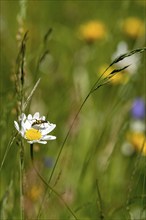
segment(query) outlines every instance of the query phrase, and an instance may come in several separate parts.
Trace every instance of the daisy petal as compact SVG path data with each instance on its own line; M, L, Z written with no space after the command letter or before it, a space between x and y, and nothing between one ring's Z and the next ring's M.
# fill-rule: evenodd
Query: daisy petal
M30 144L38 143L43 144L47 144L47 141L42 141L44 140L40 141L42 140L35 140L33 141L26 141Z
M47 144L47 141L38 141L37 143L43 144Z
M30 113L27 117L28 120L32 120L32 115Z
M19 117L19 121L24 121L26 118L26 116L23 112Z
M48 128L47 126L44 130L41 131L43 136L51 132L56 126L56 124L48 124Z
M15 120L14 123L14 125L17 131L20 132L20 129L18 124Z
M32 144L36 142L33 141L27 141L27 143Z
M40 114L38 113L40 112L36 112L33 116L33 119L39 119Z
M30 129L31 128L31 124L33 124L29 121L27 120L24 122L22 121L21 125L24 130Z
M48 135L46 135L42 137L41 140L52 140L56 139L56 136Z
M41 117L40 118L40 119L45 121L47 119L45 118L47 117L43 116Z

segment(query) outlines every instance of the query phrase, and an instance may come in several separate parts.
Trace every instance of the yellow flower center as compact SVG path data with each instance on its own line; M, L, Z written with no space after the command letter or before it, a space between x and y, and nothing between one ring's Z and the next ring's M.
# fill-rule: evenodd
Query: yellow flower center
M41 132L39 130L32 128L28 130L27 130L25 134L26 139L30 140L31 141L35 140L39 140L42 136Z

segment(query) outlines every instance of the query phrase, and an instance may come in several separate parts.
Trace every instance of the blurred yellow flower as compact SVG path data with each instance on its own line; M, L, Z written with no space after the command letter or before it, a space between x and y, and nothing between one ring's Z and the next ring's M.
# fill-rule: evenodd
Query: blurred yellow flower
M137 132L130 132L129 134L128 132L127 138L128 140L133 146L137 151L142 151L142 154L146 156L146 137L143 133Z
M111 76L111 78L109 80L110 83L114 85L122 84L126 84L128 82L129 78L129 76L127 72L126 71L122 71L114 74L113 75L111 74L110 76L110 73L115 69L112 67L110 67L105 73L103 76L104 78L107 77ZM99 74L101 75L105 70L107 67L107 65L103 65L99 70Z
M100 21L90 21L86 23L81 25L79 28L79 34L80 38L85 40L86 42L91 43L95 42L96 40L100 40L104 38L105 38L106 34L106 29L104 23Z
M41 186L33 185L28 193L28 197L33 201L35 201L39 198L42 193L42 187Z
M140 19L136 17L130 17L126 19L125 20L123 23L123 32L128 36L135 39L136 38L143 36L145 31L145 27L144 22Z

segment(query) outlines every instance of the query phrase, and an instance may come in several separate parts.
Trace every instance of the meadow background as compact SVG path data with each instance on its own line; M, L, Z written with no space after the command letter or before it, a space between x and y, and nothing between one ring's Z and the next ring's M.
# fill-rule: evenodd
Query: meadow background
M50 176L62 144L81 105L93 85L113 59L113 54L117 56L126 52L123 48L127 45L128 51L145 46L145 16L146 4L145 0L107 1L74 1L50 0L46 1L32 0L22 0L18 1L10 0L1 0L1 23L0 27L1 35L0 54L1 60L0 67L1 81L0 85L1 111L0 124L1 128L0 153L1 165L0 176L1 180L0 189L1 220L39 219L44 220L57 220L74 219L87 220L91 219L112 220L142 220L146 219L146 155L145 132L145 102L146 70L145 53L132 55L125 65L132 64L122 73L117 73L114 80L95 91L86 101L74 124L64 145L50 182ZM31 161L29 144L23 140L24 151L23 156L23 168L20 162L20 137L15 137L14 119L16 121L20 110L20 101L22 97L24 103L40 77L40 81L25 109L26 114L38 112L46 116L49 121L56 124L56 129L51 133L58 138L43 145L34 145L34 162L43 178L58 192L59 197L49 190L46 191L46 187L34 170ZM17 86L18 80L20 84L19 72L20 64L17 59L24 35L28 32L25 43L26 51L24 55L24 74L23 95L20 99ZM74 217L61 200L62 198L75 215ZM116 52L120 42L124 42L121 51ZM18 78L15 76L18 70Z

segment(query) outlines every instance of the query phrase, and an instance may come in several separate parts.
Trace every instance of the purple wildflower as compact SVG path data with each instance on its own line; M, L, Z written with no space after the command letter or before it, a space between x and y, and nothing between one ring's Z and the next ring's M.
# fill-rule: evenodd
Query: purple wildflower
M136 99L135 99L134 103L133 101L131 112L133 117L137 119L143 119L145 117L146 113L146 108L144 100L142 98L138 98Z

